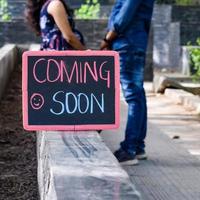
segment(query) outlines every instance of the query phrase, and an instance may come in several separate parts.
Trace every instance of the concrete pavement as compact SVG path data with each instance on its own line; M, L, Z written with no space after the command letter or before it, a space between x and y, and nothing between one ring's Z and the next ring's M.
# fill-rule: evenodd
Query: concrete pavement
M191 94L192 93L187 92L183 90L177 89L166 89L165 92L165 96L166 96L171 99L175 103L183 105L186 109L189 109L197 112L197 114L200 114L200 96Z
M148 126L147 151L149 158L147 161L141 161L138 166L125 167L124 169L128 172L137 189L141 192L144 200L200 200L200 120L195 110L186 109L181 105L178 104L170 98L164 95L157 95L151 92L151 84L145 84L148 101L148 113L149 117ZM121 126L119 130L109 131L103 131L102 136L105 142L113 152L118 147L119 143L123 137L123 132L126 122L127 109L126 105L123 101L121 104Z

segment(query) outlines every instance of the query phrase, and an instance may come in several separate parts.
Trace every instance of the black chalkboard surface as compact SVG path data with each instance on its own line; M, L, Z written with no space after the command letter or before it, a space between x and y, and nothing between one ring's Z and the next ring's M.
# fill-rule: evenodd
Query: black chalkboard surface
M28 51L23 54L23 76L22 80L23 96L23 125L26 130L91 130L118 128L119 124L119 61L118 54L113 51Z

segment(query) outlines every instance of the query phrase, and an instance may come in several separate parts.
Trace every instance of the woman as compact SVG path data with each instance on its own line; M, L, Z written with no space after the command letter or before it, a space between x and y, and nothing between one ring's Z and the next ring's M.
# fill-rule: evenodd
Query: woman
M37 0L39 1L32 0L28 0L26 12L26 17L29 23L37 35L40 35L42 38L41 50L85 50L83 38L80 32L75 29L75 27L71 12L63 0Z

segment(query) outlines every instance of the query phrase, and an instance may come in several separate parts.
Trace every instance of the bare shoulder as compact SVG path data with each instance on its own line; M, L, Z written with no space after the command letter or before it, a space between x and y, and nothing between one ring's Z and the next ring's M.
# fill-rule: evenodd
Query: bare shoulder
M52 14L56 12L62 12L60 13L65 12L65 9L63 3L59 0L52 0L49 4L47 9L48 11L48 13Z

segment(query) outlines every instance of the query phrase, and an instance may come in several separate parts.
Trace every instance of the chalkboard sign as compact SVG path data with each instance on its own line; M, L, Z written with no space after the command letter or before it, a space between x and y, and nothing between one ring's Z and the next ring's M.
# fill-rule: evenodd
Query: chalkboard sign
M92 130L118 128L119 124L119 58L117 53L113 51L28 51L23 54L23 75L22 79L23 97L23 125L26 130Z

